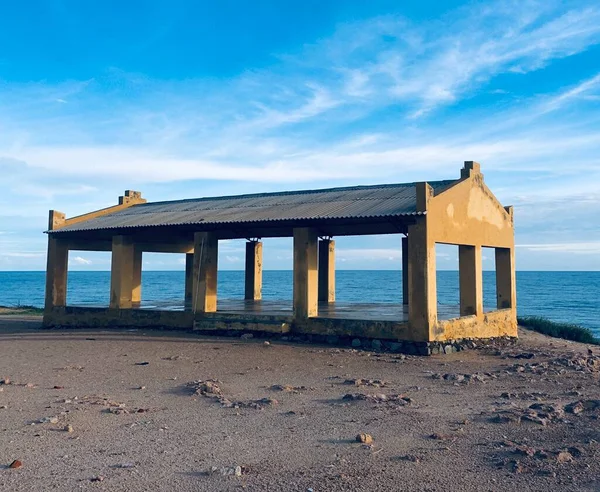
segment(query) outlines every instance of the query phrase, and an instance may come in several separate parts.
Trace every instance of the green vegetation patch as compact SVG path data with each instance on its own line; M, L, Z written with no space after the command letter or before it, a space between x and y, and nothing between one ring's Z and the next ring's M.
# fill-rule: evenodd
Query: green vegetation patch
M556 322L550 320L539 316L527 316L525 317L518 317L517 320L519 325L537 332L550 336L588 344L600 345L600 339L596 338L590 329L575 324Z
M0 316L5 315L43 315L43 310L44 309L29 305L19 305L15 306L0 306Z

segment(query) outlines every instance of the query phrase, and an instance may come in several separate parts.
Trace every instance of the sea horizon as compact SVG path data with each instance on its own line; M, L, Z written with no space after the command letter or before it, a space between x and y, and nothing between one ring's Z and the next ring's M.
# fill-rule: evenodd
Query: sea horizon
M600 290L600 271L551 271L517 270L517 312L519 316L541 316L554 321L572 323L591 329L596 335L600 335L600 308L597 301L597 294ZM373 270L337 269L336 274L336 300L343 302L363 302L388 304L401 302L402 290L401 269ZM0 305L12 306L21 305L43 306L45 285L45 271L0 271ZM68 274L67 303L73 305L109 305L110 270L71 270ZM142 275L142 306L149 307L163 303L182 303L184 288L184 270L143 270ZM263 300L291 300L293 291L292 274L291 270L263 270ZM438 305L454 306L459 304L458 270L437 270ZM219 270L218 297L222 299L243 298L244 282L244 270ZM495 271L483 270L484 307L492 310L495 306Z

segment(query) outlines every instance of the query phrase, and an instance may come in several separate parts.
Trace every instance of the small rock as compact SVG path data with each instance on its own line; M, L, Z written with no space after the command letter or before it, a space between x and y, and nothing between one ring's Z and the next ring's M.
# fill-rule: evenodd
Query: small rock
M58 418L58 417L53 416L55 417L44 417L40 419L39 419L38 423L42 424L46 423L57 424L59 419Z
M0 385L7 385L11 384L11 380L8 378L3 378L5 379L0 379Z
M265 346L269 346L272 344L268 341L266 341L262 344Z
M64 386L60 386L56 385L52 387L54 388L53 389L61 390L64 389Z
M146 386L140 386L136 389L141 390L145 390L146 388Z
M356 436L356 441L365 444L370 444L374 441L371 435L366 433L361 433Z
M91 482L100 482L104 481L104 477L102 476L95 476L90 479Z
M17 469L22 467L23 465L22 461L18 460L14 460L9 466L10 469Z
M140 366L144 366L149 365L149 362L143 361L144 362L139 362L135 363L135 365Z
M8 408L7 405L2 405L1 407L0 405L0 409L7 409Z
M74 429L72 425L68 424L68 425L64 427L64 431L65 431L69 433L73 433L74 431Z
M534 456L536 452L534 448L533 448L529 446L523 445L521 446L517 446L514 451L515 454L519 454L525 456L530 456L528 457Z
M573 456L570 452L566 451L562 451L558 453L557 457L557 461L560 463L565 463L572 462L573 460Z

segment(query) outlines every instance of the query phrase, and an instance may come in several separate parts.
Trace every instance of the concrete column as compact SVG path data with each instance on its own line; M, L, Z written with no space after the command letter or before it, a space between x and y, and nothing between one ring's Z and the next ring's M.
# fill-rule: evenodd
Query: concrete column
M294 267L293 274L294 284L293 289L294 317L298 320L304 320L318 315L318 235L316 229L310 228L295 228L293 232L294 236Z
M194 265L193 294L192 311L201 313L216 312L217 308L217 280L218 258L218 240L215 232L199 232L194 234Z
M427 341L432 339L432 331L437 323L436 263L435 252L435 243L428 237L427 216L417 217L417 222L409 227L408 234L410 238L410 247L408 251L408 283L410 295L409 300L409 321L412 339L416 341Z
M68 249L65 241L58 238L53 235L49 235L48 240L46 279L45 306L45 310L48 311L55 307L62 307L66 305L67 282L68 264Z
M132 307L134 268L134 245L131 237L119 235L121 236L113 236L112 243L111 280L110 308L115 309L128 309Z
M483 313L483 291L482 256L482 250L481 246L477 246L459 245L459 273L460 295L460 316L465 316L474 315L481 316Z
M193 291L194 279L195 279L194 272L194 253L186 253L185 279L185 296L184 300L185 310L192 310Z
M142 250L134 246L133 266L132 289L132 304L140 306L139 305L141 302L141 296L142 290L141 286L142 268Z
M330 239L323 239L318 242L318 302L335 302L335 241Z
M250 241L246 243L245 270L245 300L262 300L262 272L263 250L263 243L259 241Z
M514 249L504 248L495 248L496 277L497 309L505 309L509 308L516 309L516 280L514 254Z
M409 290L408 267L409 260L408 245L408 237L404 236L402 239L402 283L403 305L409 305Z

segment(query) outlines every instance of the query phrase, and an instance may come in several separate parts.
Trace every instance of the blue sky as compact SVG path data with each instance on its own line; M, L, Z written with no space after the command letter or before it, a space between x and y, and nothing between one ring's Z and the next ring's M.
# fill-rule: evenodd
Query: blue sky
M515 205L518 268L522 270L600 270L600 4L592 1L439 2L357 1L249 2L49 1L0 3L0 270L43 270L45 262L47 210L51 208L75 215L114 204L124 189L140 189L149 201L290 189L457 178L464 159L480 161L488 185L503 203ZM400 268L400 238L390 237L338 238L338 268ZM291 240L265 240L265 268L292 268ZM243 242L233 241L221 244L220 267L230 269L243 268ZM72 269L109 269L109 254L71 253ZM183 268L178 255L146 255L144 269ZM438 268L456 269L456 251L440 247ZM485 267L493 267L492 256L486 254Z

